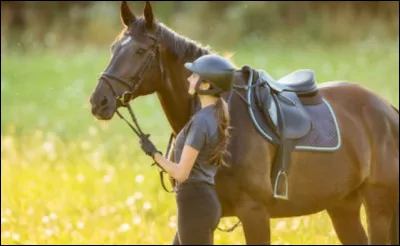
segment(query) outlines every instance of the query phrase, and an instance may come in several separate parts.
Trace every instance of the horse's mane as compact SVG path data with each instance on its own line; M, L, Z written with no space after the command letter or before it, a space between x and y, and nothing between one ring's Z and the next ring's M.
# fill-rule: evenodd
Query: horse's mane
M155 24L159 30L159 35L160 41L167 49L170 52L181 62L193 61L195 59L200 56L216 52L211 50L210 46L204 46L197 42L177 33L162 23L157 21L153 24ZM134 27L129 28L125 27L116 37L113 44L117 42L132 28L136 29L138 33L145 32L145 20L143 17L137 19L134 24Z
M188 61L192 61L196 58L207 54L216 53L212 51L210 47L204 47L199 43L192 40L184 36L177 33L162 23L157 23L160 31L160 35L161 41L173 55L175 55L179 61L185 62Z

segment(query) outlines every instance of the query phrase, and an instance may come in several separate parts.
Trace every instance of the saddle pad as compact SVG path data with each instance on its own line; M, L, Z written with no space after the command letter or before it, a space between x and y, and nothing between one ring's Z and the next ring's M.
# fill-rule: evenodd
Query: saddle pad
M327 151L335 151L339 149L341 145L341 140L339 126L334 112L329 103L323 98L323 103L316 105L308 105L304 106L310 117L312 121L312 128L309 133L302 138L296 141L296 146L295 150L304 150Z
M303 105L308 113L312 121L312 127L309 133L303 137L295 141L295 150L300 151L321 151L332 152L338 150L341 145L341 139L339 127L335 114L329 103L323 98L322 103L315 105ZM269 123L268 123L263 114L258 108L256 104L255 92L255 88L253 87L247 91L247 99L251 107L249 107L249 113L255 127L262 136L272 143L278 145L280 144L279 138Z

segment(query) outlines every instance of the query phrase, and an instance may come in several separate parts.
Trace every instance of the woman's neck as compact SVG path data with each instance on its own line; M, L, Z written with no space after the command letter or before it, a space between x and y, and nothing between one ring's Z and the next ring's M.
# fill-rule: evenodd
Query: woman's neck
M201 107L204 108L214 104L216 104L216 103L218 99L217 97L209 95L199 95L199 99L201 104Z

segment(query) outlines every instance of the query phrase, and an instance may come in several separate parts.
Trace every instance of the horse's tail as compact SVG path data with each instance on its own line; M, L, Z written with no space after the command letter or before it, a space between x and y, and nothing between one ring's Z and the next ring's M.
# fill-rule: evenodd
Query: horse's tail
M399 245L399 203L395 204L394 212L393 214L391 226L391 237L390 239L391 243L389 244L394 245Z

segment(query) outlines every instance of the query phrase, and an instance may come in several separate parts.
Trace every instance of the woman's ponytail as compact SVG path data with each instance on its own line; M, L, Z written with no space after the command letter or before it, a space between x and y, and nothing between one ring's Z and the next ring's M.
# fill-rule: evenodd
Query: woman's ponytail
M213 164L218 165L227 165L223 159L224 155L229 155L227 148L230 138L229 130L230 120L229 109L227 104L223 98L219 97L216 104L214 112L215 116L217 120L219 135L219 141L212 155L211 160Z

